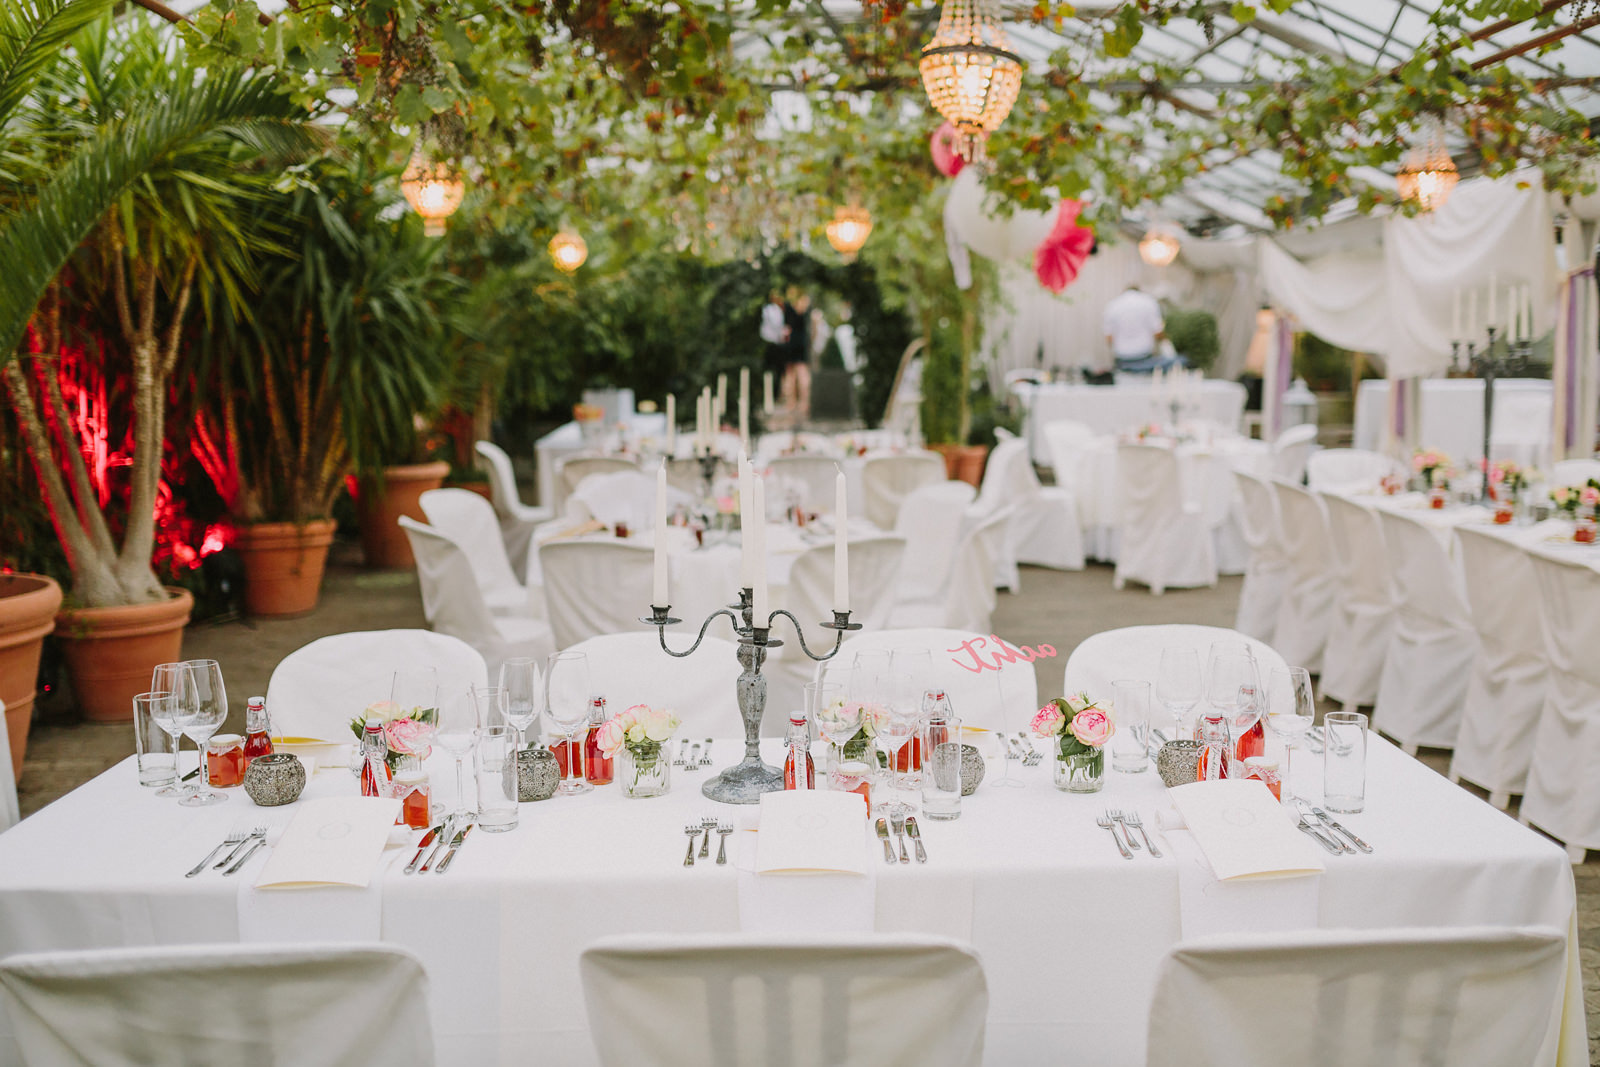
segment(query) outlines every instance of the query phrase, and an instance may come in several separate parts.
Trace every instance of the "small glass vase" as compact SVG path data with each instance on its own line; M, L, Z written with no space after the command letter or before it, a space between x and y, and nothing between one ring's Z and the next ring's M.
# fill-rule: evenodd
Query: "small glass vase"
M615 781L621 784L625 796L632 798L658 797L669 792L671 765L661 742L645 742L637 745L625 744L617 752Z
M1104 783L1105 767L1105 756L1102 748L1094 748L1089 751L1063 756L1058 754L1054 764L1053 781L1056 788L1063 791L1077 793L1092 793L1100 791Z

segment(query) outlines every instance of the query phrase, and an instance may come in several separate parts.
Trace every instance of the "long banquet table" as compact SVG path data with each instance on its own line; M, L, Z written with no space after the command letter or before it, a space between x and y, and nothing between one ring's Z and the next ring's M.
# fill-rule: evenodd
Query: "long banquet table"
M1442 451L1464 468L1482 455L1484 381L1480 379L1424 379L1421 383L1420 411L1407 415L1415 419L1417 444ZM1553 388L1550 380L1513 378L1496 381L1495 459L1511 458L1529 465L1540 465L1548 458L1552 422ZM1388 417L1390 382L1384 379L1370 379L1360 382L1355 401L1353 447L1370 451L1382 451L1384 420Z
M1034 463L1050 465L1050 453L1042 428L1052 420L1067 419L1084 423L1098 434L1117 434L1151 422L1163 424L1171 421L1170 412L1162 405L1165 397L1148 378L1106 386L1060 383L1016 386L1027 408L1025 433ZM1235 382L1211 379L1200 381L1186 397L1186 418L1201 418L1237 432L1247 398L1245 387Z
M1137 808L1152 825L1166 798L1156 774L1112 774L1100 796L1063 795L1050 785L1050 764L1012 769L1025 788L980 787L953 824L923 820L929 863L889 867L864 828L870 875L762 876L750 871L754 833L732 835L729 866L682 866L685 823L715 808L698 793L709 771L674 773L673 791L663 798L630 802L613 788L521 807L521 827L507 834L474 833L447 874L402 875L411 848L389 848L369 889L254 890L263 852L237 878L182 873L232 826L260 820L282 827L294 809L256 809L236 789L227 804L185 810L138 787L130 758L0 836L0 957L17 951L197 942L384 939L416 952L427 969L440 1064L593 1063L576 961L581 950L600 936L617 933L836 930L921 931L970 940L983 956L990 994L986 1063L1141 1064L1154 977L1162 955L1181 938L1228 931L1334 927L1545 925L1569 931L1569 980L1538 1062L1577 1065L1586 1059L1572 873L1560 849L1374 737L1370 751L1367 810L1347 823L1376 849L1371 856L1331 857L1320 876L1246 885L1217 883L1187 831L1152 834L1166 857L1123 860L1093 819L1103 806ZM354 792L347 770L314 774L307 796ZM716 814L753 827L754 810L721 808ZM8 1034L0 1031L0 1063L16 1062ZM736 754L735 742L718 741L719 766Z

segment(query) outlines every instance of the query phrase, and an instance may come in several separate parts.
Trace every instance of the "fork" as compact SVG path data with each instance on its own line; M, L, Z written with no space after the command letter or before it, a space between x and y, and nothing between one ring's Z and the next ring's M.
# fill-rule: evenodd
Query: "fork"
M1150 840L1142 822L1142 818L1136 809L1131 809L1123 815L1122 820L1125 826L1131 826L1139 830L1140 835L1143 839L1150 856L1154 858L1161 858L1162 854Z
M721 865L726 865L726 857L725 853L727 840L732 833L734 828L730 822L722 822L717 825L716 831L720 838L716 864Z
M705 748L698 765L702 767L711 767L711 750L713 739L708 737L705 742Z
M207 856L198 864L186 873L186 877L192 878L200 874L211 861L222 849L232 845L236 847L243 844L248 838L247 831L236 829L229 832L225 837L222 842L215 846Z
M237 845L233 851L214 865L213 869L222 869L237 857L242 849L246 847L253 838L264 838L266 833L266 825L258 824L249 831L244 841Z
M684 831L688 839L688 845L683 863L687 867L692 867L695 862L695 850L696 838L703 828L700 823L690 823L685 826Z
M1102 811L1096 821L1099 826L1109 830L1123 858L1130 860L1133 858L1132 854L1124 844L1121 837L1118 833L1114 824L1106 811Z
M700 765L700 757L699 755L701 746L699 742L694 742L688 758L686 762L686 768L692 770L696 768Z
M1037 765L1042 759L1042 754L1034 746L1026 734L1020 732L1017 736L1019 744L1023 751L1023 766L1028 767Z
M702 817L701 826L705 833L705 837L699 850L698 858L705 859L709 857L709 845L712 834L718 826L718 820L713 817Z
M1113 822L1120 826L1130 849L1134 851L1140 850L1140 845L1124 822L1124 813L1119 809L1109 809L1107 813Z
M899 863L906 864L910 862L904 839L905 815L896 812L890 816L891 825L899 851Z
M689 742L688 738L682 738L679 753L673 764L679 767L685 767L686 758Z

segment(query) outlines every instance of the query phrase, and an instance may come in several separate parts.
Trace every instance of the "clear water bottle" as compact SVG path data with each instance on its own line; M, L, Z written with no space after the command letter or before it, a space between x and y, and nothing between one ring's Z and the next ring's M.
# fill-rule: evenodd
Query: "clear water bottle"
M1229 727L1226 719L1221 713L1213 711L1204 715L1200 723L1199 738L1202 746L1197 771L1197 781L1228 779L1232 760L1232 745Z

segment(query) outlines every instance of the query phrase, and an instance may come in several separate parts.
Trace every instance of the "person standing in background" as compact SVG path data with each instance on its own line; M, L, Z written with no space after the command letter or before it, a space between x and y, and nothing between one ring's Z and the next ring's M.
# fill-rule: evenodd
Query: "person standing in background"
M777 379L781 378L784 368L784 344L788 336L782 297L777 290L772 290L761 310L759 336L763 344L763 367Z
M1125 373L1149 374L1156 369L1178 365L1179 359L1174 356L1159 356L1156 347L1166 338L1164 317L1158 300L1131 284L1127 289L1109 302L1103 312L1103 330L1115 360L1115 370Z
M783 311L787 333L783 354L784 363L782 389L784 406L803 418L809 409L810 389L809 356L810 352L808 323L809 297L796 287L789 287Z

